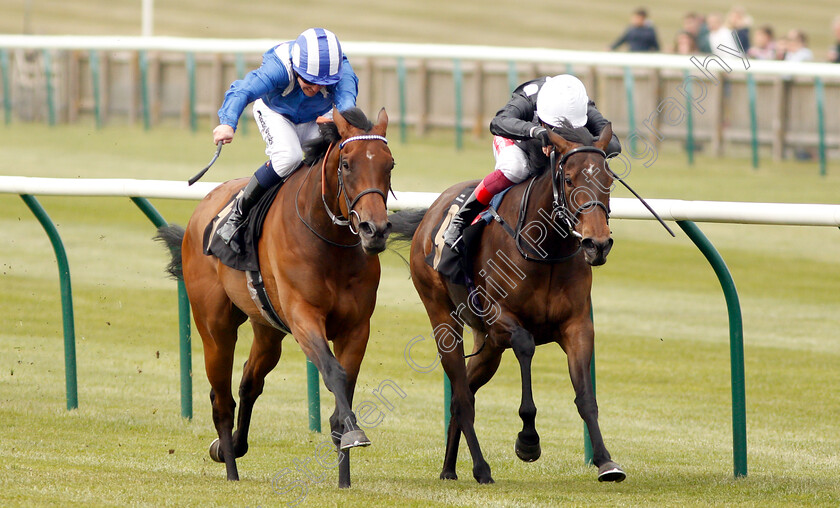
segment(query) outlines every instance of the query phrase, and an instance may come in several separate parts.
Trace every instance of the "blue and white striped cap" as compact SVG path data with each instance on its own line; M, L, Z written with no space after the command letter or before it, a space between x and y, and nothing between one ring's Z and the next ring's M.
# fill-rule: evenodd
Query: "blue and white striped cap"
M303 32L294 42L291 52L293 69L305 80L311 83L324 86L335 84L340 79L339 72L343 56L339 42L335 34L328 30L321 28L310 28Z

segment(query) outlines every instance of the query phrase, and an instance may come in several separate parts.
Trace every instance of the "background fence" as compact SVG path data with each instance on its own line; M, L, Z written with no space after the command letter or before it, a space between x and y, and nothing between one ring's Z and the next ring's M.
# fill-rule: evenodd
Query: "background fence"
M368 112L386 106L393 121L398 122L403 141L411 130L420 135L435 127L455 128L458 146L464 132L485 133L490 120L518 83L539 76L570 72L584 80L591 95L622 137L637 132L631 148L641 158L667 140L684 145L690 161L699 149L717 156L740 149L750 149L757 167L760 146L768 147L776 160L793 155L820 158L824 172L827 158L840 154L840 116L831 113L840 110L840 65L813 63L725 60L730 70L704 56L589 52L525 48L346 42L342 44L360 78L359 106ZM214 122L224 93L231 82L260 64L262 53L277 42L268 40L230 40L159 37L45 37L0 35L0 69L5 121L75 122L92 116L98 125L114 122L142 123L148 128L171 119L196 130L200 118ZM246 132L250 127L249 119L240 123ZM674 103L685 110L678 116Z

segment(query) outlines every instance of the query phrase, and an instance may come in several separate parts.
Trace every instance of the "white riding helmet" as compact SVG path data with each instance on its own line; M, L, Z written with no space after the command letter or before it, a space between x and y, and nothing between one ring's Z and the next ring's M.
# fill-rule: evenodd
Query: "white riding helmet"
M563 119L568 120L574 128L582 127L587 123L588 97L584 84L577 78L568 74L563 74L547 78L537 95L537 116L545 123L555 127L560 126Z

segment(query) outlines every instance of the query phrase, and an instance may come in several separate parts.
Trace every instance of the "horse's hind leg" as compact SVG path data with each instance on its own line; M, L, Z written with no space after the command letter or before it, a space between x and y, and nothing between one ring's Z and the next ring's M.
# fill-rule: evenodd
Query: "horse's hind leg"
M441 355L441 363L450 381L452 389L452 399L450 409L452 418L448 434L447 455L441 475L441 479L452 479L457 478L454 473L454 456L457 451L457 442L448 443L453 439L458 440L457 428L463 433L473 459L473 475L480 484L493 483L490 466L483 457L474 427L475 413L475 396L468 385L464 358L463 342L461 339L461 326L448 314L442 314L447 317L441 321L436 321L434 316L439 316L439 313L428 312L432 318L438 351ZM458 426L453 428L453 422Z
M237 426L233 438L234 451L237 458L243 456L248 450L248 435L253 407L257 399L263 391L266 376L277 364L281 355L282 338L285 334L267 325L252 322L252 327L254 331L254 340L244 370L239 389L239 397L240 407L237 420Z
M605 446L598 422L598 408L591 380L591 373L590 368L594 342L594 328L588 316L567 326L564 335L566 339L561 344L567 355L570 375L576 394L575 401L579 414L587 426L593 450L593 462L599 469L598 481L623 481L626 477L624 471L612 460Z
M496 372L499 366L503 351L491 344L487 343L483 333L474 332L475 355L469 358L466 368L468 386L474 397L478 390L490 380ZM456 421L452 418L447 433L446 448L443 469L441 475L441 479L457 479L456 466L461 433Z
M236 404L231 391L231 378L237 327L244 321L244 315L236 316L234 321L229 321L223 326L214 327L212 333L206 321L199 316L199 312L196 312L196 325L204 344L205 366L207 374L211 387L210 397L212 406L213 421L219 437L211 444L210 453L214 460L225 463L228 480L239 480L235 459L232 434L235 408Z

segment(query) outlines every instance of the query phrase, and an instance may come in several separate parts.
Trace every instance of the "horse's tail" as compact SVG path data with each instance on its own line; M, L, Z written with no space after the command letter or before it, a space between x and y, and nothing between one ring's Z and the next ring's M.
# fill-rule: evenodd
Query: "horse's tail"
M179 280L183 280L181 247L185 232L183 227L173 224L166 226L162 226L157 229L158 233L152 238L163 243L169 248L172 258L165 271L174 279Z
M389 239L389 243L402 243L406 242L410 243L413 237L428 209L414 209L402 210L392 214L389 217L392 227Z

